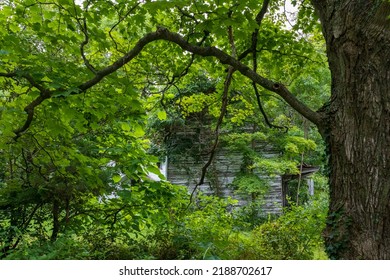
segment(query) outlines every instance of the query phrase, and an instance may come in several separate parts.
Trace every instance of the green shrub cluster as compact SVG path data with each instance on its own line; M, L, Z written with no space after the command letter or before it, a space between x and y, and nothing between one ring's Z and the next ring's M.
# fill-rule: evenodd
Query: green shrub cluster
M139 231L121 231L112 236L113 232L96 224L82 232L75 233L70 231L61 235L55 242L25 238L22 244L8 255L6 259L258 259L281 260L327 258L323 252L323 242L320 234L324 228L327 208L327 199L322 197L303 206L293 206L282 215L276 218L270 218L252 230L245 222L245 217L238 216L231 209L235 202L231 199L223 199L207 196L199 196L196 202L184 213L177 213L171 216L164 222L155 227L146 227Z
M326 209L321 202L316 202L305 206L294 206L276 220L266 222L253 230L249 235L249 237L243 240L245 250L244 250L235 258L240 259L257 259L282 260L305 259L311 259L315 258L315 254L323 247L323 242L321 236L322 231L325 225Z
M323 241L321 235L325 225L328 204L326 196L321 196L317 199L303 206L293 206L278 218L271 218L252 230L243 230L250 227L242 220L246 217L236 217L233 212L227 210L235 201L203 197L197 208L183 218L170 233L169 242L165 240L161 243L165 244L165 248L159 247L163 251L168 249L182 253L175 256L187 259L267 259L272 260L311 259L326 258L323 248Z

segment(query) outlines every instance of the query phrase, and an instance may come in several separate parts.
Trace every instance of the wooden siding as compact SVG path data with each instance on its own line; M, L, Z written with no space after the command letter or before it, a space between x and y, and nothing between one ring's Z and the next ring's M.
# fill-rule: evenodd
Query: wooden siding
M234 191L234 187L232 184L234 179L240 171L243 157L240 153L229 151L223 148L217 150L213 161L208 169L204 184L197 187L197 190L209 195L216 195L222 197L231 197L238 200L238 207L245 205L252 200L250 196L237 195ZM182 155L168 158L167 179L174 184L183 185L187 186L191 193L199 181L202 168L208 159L208 154L195 159L194 157ZM282 176L269 177L261 176L262 179L267 179L270 185L268 193L264 196L262 208L264 214L280 214L282 211L282 204L283 200L282 191ZM267 145L263 143L258 147L262 147L262 156L267 157L273 157L277 155L277 152Z

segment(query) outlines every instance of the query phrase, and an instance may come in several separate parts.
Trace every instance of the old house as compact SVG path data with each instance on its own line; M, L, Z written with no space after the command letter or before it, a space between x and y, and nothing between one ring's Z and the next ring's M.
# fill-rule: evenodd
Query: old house
M216 133L206 125L204 120L192 119L183 124L170 124L169 132L165 138L167 149L167 154L161 165L161 169L167 180L175 184L187 186L190 193L200 191L206 194L222 197L231 197L238 200L236 207L247 205L252 202L257 202L262 214L280 214L287 204L288 182L299 177L299 174L269 174L265 171L254 168L246 168L251 164L248 164L245 151L230 148L222 139L212 151ZM269 143L262 141L250 141L250 150L258 154L263 158L270 159L278 157L281 153ZM300 180L317 171L317 167L303 166ZM205 169L203 184L199 184L202 174ZM240 189L240 184L248 186L247 190ZM253 131L253 127L248 126L242 131L249 130ZM214 156L210 162L210 156L212 152ZM205 164L209 164L206 170ZM222 136L225 131L221 131Z

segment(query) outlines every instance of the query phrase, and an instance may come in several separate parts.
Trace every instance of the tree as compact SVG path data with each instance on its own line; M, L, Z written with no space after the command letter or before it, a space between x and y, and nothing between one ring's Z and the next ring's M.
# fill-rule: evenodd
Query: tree
M312 1L319 13L327 46L329 66L332 73L332 95L330 105L326 107L321 125L329 147L330 159L330 194L331 198L330 217L326 238L334 256L340 258L389 259L390 236L389 232L390 222L388 217L390 212L390 181L389 162L390 148L389 144L390 136L389 116L390 92L389 84L390 72L389 66L390 56L388 49L390 41L390 4L386 1L326 1Z
M83 1L79 4L70 0L46 2L25 0L21 1L8 1L0 6L1 40L1 77L4 108L2 112L2 149L13 147L28 137L38 120L42 120L46 109L61 111L61 101L84 95L90 99L90 94L109 89L112 83L127 85L123 90L132 93L137 87L147 95L160 94L162 104L167 89L176 86L177 81L195 69L208 68L209 72L224 78L223 86L218 89L222 100L220 119L224 118L231 81L240 74L250 81L261 113L269 126L276 127L268 118L262 107L262 98L258 86L280 97L296 111L316 126L328 145L330 177L330 207L326 238L328 253L332 258L357 259L390 259L390 196L389 147L390 127L389 72L390 54L387 50L390 38L389 24L390 4L381 0L327 1L300 1L297 27L288 30L280 16L280 8L285 1L246 1L245 5L236 1L139 1ZM314 5L321 21L332 79L331 100L317 111L301 101L298 94L291 93L284 80L285 72L296 72L303 64L320 58L310 41L318 26ZM274 73L263 61L271 61L283 71ZM124 125L124 131L135 131ZM140 100L135 94L133 100Z

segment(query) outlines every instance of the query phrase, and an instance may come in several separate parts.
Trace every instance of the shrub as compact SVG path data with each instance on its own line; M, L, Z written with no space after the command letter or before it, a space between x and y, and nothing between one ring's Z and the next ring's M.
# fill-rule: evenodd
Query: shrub
M276 220L266 222L252 231L249 238L241 239L243 241L245 250L241 250L241 254L236 258L243 259L260 259L281 260L304 259L313 259L316 251L322 247L323 243L321 235L325 225L327 203L325 199L321 201L315 201L305 206L294 206Z

